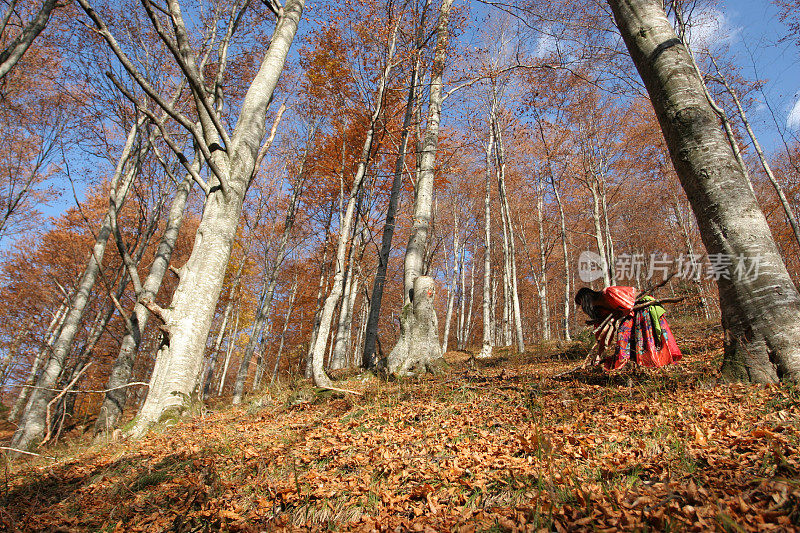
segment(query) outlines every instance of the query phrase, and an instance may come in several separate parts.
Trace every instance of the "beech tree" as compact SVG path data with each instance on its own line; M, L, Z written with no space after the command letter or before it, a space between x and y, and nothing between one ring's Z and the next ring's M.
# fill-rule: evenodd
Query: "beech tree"
M61 326L58 337L54 340L51 354L37 382L37 387L31 394L17 430L11 440L11 447L21 450L26 450L45 433L45 415L48 404L55 395L51 389L57 385L85 312L94 285L101 273L102 263L112 231L112 220L124 202L138 173L137 157L140 157L141 139L139 133L144 121L139 120L129 131L128 138L111 182L109 198L109 209L104 218L98 231L96 241L91 249L87 264L75 292L71 297L68 311Z
M270 43L242 99L237 123L230 134L223 123L225 67L232 39L243 18L252 9L248 1L236 3L228 8L224 32L216 45L217 65L209 84L204 70L209 54L201 56L192 47L192 40L179 4L174 0L168 1L165 12L145 0L143 6L152 26L178 66L191 93L197 118L196 123L164 99L133 64L102 17L87 0L78 1L127 73L145 94L189 133L209 172L207 182L184 160L184 166L206 196L203 214L190 258L179 271L181 279L166 310L150 300L144 304L163 322L164 339L158 353L147 396L132 433L140 435L167 410L179 408L195 387L202 364L206 342L227 266L245 195L251 182L267 130L267 112L300 20L304 5L304 0L290 0L282 7L274 2L266 6L275 13L276 26ZM143 105L141 110L157 123L164 139L176 153L180 151L161 121ZM120 81L114 84L131 99L135 98ZM216 36L218 19L214 19L212 36Z
M445 364L441 351L436 313L433 304L435 293L435 282L425 273L425 260L429 244L429 232L432 224L433 208L435 159L439 140L439 127L443 97L442 87L448 41L448 24L453 0L442 0L436 30L437 39L431 71L430 91L426 127L420 151L413 212L413 224L406 251L404 265L404 304L400 317L400 337L388 357L386 365L388 373L401 376L427 371L440 372Z
M704 88L688 52L675 33L660 2L655 0L609 0L617 26L646 87L660 123L676 170L696 215L706 249L712 254L722 254L734 261L759 261L758 276L721 276L718 281L725 337L724 376L729 379L771 383L784 379L800 380L800 295L791 280L772 238L768 225L715 113L705 95Z

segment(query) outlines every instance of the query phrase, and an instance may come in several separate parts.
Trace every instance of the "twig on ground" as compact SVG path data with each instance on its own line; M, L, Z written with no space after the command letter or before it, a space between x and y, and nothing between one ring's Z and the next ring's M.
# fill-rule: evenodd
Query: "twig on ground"
M27 455L39 457L44 457L48 459L52 459L54 460L57 458L49 456L46 456L36 453L5 446L0 446L0 450Z
M334 387L328 386L321 386L323 387L319 387L319 388L338 392L347 393L360 396L363 396L363 393L346 389L342 389Z

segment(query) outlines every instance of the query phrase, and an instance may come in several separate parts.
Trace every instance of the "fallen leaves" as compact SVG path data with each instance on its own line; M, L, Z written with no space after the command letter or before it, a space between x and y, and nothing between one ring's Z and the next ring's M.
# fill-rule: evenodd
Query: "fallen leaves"
M778 387L701 385L711 371L707 352L695 351L681 367L622 378L600 376L565 382L547 379L569 365L544 358L520 357L503 363L503 375L493 366L444 378L395 385L377 384L369 399L338 399L287 409L280 401L249 416L243 408L230 408L181 425L168 434L154 434L139 443L90 449L77 459L52 466L22 468L11 473L2 516L6 529L99 529L137 531L224 529L235 531L340 529L347 530L480 531L494 528L509 531L610 531L639 529L703 531L713 529L762 531L800 528L800 412L794 391Z

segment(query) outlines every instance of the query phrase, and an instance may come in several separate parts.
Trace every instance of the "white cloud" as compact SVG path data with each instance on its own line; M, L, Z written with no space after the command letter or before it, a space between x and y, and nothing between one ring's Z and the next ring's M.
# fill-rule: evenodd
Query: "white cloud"
M788 128L797 130L800 129L800 99L794 105L790 111L787 118L786 125Z
M688 30L688 40L691 46L696 50L710 50L721 45L729 44L735 40L741 31L741 28L732 26L729 18L720 10L713 8L707 8L692 13Z

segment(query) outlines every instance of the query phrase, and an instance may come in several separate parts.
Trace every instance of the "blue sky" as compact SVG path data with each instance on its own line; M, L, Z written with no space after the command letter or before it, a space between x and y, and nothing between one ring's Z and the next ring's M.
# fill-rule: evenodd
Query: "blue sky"
M797 105L800 94L800 49L795 38L779 43L780 38L786 36L787 28L779 19L777 7L770 0L723 0L716 6L723 18L714 39L729 45L734 60L748 79L765 79L764 95L757 95L759 100L748 115L761 143L768 152L782 149L782 143L776 122L788 138L800 134L800 105ZM766 104L775 112L775 120Z
M708 12L696 17L702 19L705 14L705 21L698 23L696 49L705 46L717 51L721 47L729 47L734 61L742 70L742 74L748 78L766 80L762 94L755 95L759 101L747 112L762 145L770 153L783 149L783 142L779 133L779 129L789 141L800 136L800 50L794 38L780 43L780 38L785 36L787 29L778 17L778 10L771 0L721 0ZM56 215L75 203L68 185L64 195L44 212L48 215ZM79 199L83 196L84 183L77 183ZM299 46L295 44L295 53Z

